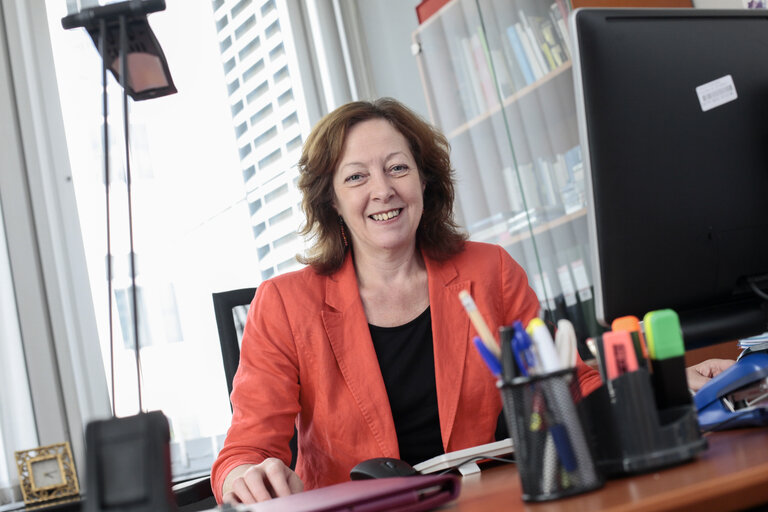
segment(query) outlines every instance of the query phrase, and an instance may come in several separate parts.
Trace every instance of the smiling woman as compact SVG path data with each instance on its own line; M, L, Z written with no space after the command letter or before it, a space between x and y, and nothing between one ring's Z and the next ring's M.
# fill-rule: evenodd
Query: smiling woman
M231 397L234 414L225 444L212 470L212 487L219 501L251 503L344 481L360 461L380 457L398 458L412 465L440 454L494 441L501 407L500 395L480 356L469 348L472 331L457 294L469 289L492 325L509 325L515 320L526 322L537 315L539 304L520 266L499 246L467 242L452 219L453 183L447 142L439 132L395 99L345 104L319 121L306 141L299 165L307 234L315 235L305 269L262 282L250 308L242 344L241 361ZM295 425L298 431L298 454L295 472L286 466L291 457L287 446ZM579 360L578 371L583 386L595 374Z

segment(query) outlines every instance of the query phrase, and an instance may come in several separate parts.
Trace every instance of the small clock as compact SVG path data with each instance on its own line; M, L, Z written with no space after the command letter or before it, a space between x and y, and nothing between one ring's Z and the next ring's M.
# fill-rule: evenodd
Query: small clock
M24 502L26 505L56 503L78 496L79 492L79 485L69 443L61 443L19 451L15 451L15 455L19 480Z

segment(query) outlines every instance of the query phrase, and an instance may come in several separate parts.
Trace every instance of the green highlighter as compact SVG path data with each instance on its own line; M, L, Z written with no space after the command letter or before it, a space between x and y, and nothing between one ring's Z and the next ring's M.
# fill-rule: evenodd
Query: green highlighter
M692 402L686 379L684 354L685 349L681 327L677 313L670 309L664 309L647 313L644 317L643 321L651 364L654 389L658 410L681 406L690 406Z

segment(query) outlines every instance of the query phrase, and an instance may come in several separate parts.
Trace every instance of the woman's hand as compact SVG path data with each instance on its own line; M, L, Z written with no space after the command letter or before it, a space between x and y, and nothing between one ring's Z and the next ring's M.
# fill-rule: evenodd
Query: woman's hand
M711 379L734 364L736 360L724 359L709 359L698 364L687 368L686 373L689 388L694 392L698 391Z
M279 458L269 458L257 465L252 464L237 466L226 477L223 486L223 502L233 504L241 503L246 504L264 501L277 497L283 497L303 491L304 484L295 472L286 466Z

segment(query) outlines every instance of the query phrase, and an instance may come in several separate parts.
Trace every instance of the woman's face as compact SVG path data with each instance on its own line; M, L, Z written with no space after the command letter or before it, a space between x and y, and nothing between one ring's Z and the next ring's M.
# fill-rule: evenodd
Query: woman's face
M385 119L373 119L358 123L348 131L342 156L333 176L334 206L348 228L347 233L355 250L373 254L383 251L392 252L410 249L415 251L415 236L423 211L423 196L424 186L406 138Z

